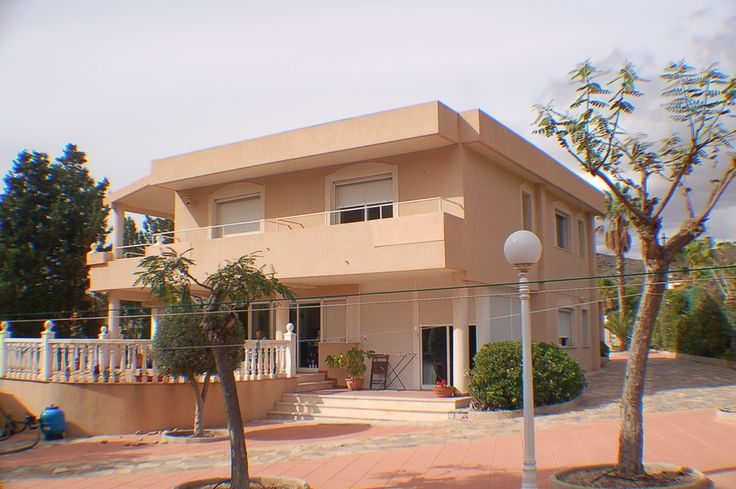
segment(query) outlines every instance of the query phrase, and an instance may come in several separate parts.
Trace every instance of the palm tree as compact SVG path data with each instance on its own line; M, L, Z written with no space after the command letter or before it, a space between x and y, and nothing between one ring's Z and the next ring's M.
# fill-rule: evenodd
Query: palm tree
M629 320L626 309L625 296L625 256L631 249L631 235L629 231L630 225L625 208L616 197L607 191L605 197L606 210L605 223L598 229L604 233L604 240L606 248L614 254L616 259L617 288L618 318L619 324L623 325ZM628 350L629 335L624 334L620 339L622 348Z

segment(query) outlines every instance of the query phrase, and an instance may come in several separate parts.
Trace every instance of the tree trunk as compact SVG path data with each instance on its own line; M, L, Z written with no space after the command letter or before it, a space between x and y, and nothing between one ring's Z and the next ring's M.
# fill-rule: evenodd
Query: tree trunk
M250 480L244 433L244 427L241 414L233 370L227 348L214 347L213 351L221 384L229 430L231 455L231 489L250 489Z
M622 397L622 418L619 442L618 469L622 474L633 475L643 475L643 400L648 354L653 330L666 285L668 266L659 260L651 264L647 262L647 271L652 273L646 276L643 293L639 307L629 352Z
M202 420L203 412L203 401L202 396L200 392L198 383L195 378L190 378L189 382L194 392L195 398L194 424L193 429L193 436L197 437L202 436L203 432Z
M625 292L624 280L625 270L625 259L622 253L617 253L616 258L616 269L618 277L617 285L617 289L619 316L622 326L626 324L626 315ZM628 350L630 341L628 334L624 334L622 338L620 338L622 350Z

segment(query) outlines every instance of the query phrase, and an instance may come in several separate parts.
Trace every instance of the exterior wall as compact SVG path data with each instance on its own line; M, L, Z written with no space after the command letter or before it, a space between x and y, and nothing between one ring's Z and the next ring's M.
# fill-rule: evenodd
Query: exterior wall
M121 434L142 431L146 432L174 428L192 429L194 413L194 396L190 384L90 384L56 383L0 379L0 404L5 412L17 419L22 419L26 411L38 416L47 405L56 404L64 411L68 425L68 434L88 436L104 434ZM297 378L236 382L244 421L265 419L268 412L285 392L294 392ZM204 427L226 427L225 411L219 383L211 383L204 410Z

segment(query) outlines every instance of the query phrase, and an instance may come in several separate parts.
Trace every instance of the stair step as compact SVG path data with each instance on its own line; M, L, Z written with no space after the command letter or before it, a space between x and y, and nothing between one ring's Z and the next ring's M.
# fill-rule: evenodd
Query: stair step
M315 419L324 420L328 419L333 420L390 421L401 421L422 422L437 421L451 419L453 414L449 412L433 412L403 411L345 408L322 408L317 410L311 409L302 411L295 409L290 409L290 405L268 412L268 419L297 420L311 420Z
M297 379L298 383L309 382L315 382L322 381L326 380L326 375L323 371L318 373L301 373L297 374Z
M282 402L295 405L308 405L328 407L353 408L360 408L405 411L428 412L449 412L468 407L471 401L470 397L436 398L404 398L364 395L352 397L345 394L335 395L307 392L299 392L295 393L285 393L282 397Z
M330 380L321 380L323 381L305 382L299 382L296 387L296 392L301 393L314 391L319 390L331 389L335 387L335 382Z

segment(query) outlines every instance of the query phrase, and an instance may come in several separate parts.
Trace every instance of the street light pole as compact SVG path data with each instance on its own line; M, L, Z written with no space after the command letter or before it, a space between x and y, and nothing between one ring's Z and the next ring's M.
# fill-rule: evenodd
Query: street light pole
M535 455L534 411L532 348L530 312L530 293L527 276L531 267L535 265L541 256L542 248L541 243L536 235L528 231L517 231L508 237L504 246L504 253L508 261L512 264L519 274L519 294L521 311L523 395L523 429L524 433L523 450L522 489L537 489L537 471Z

